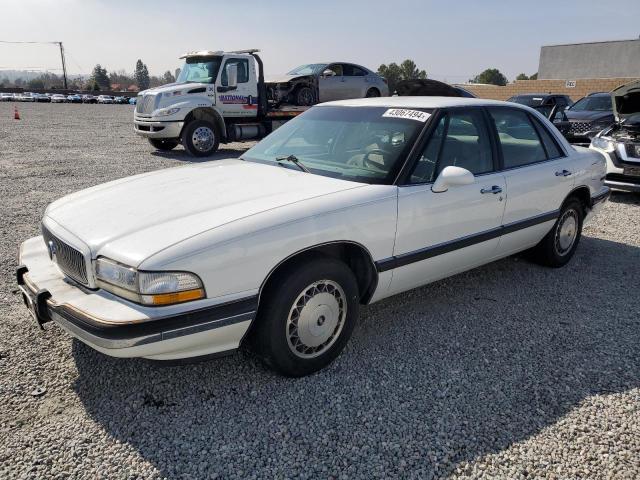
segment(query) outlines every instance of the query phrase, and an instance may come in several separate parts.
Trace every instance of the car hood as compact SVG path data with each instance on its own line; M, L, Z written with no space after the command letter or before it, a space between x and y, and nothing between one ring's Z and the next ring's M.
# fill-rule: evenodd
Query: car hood
M59 232L65 238L76 238L88 246L93 257L104 255L130 265L137 266L148 257L161 250L205 231L223 226L235 221L296 202L364 186L363 184L310 174L287 168L233 159L228 159L163 170L122 179L80 191L57 200L48 207L43 222L53 233Z
M308 77L311 75L290 75L287 74L283 75L279 75L267 76L265 79L265 83L286 83L295 79L304 78L304 77Z
M613 121L613 112L591 111L573 111L569 109L564 112L566 116L569 121L594 121L611 119Z
M614 112L615 117L617 121L622 121L636 114L640 113L640 80L615 88L611 93Z

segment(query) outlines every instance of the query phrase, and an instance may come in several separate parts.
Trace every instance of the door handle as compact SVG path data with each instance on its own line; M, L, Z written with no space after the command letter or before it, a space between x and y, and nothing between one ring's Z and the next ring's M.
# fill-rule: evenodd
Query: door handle
M565 169L561 170L563 171L557 171L555 172L555 176L561 176L566 177L572 175L572 172L569 171Z
M489 194L487 193L497 194L502 192L502 188L496 185L495 185L490 188L491 189L483 188L480 190L481 194Z

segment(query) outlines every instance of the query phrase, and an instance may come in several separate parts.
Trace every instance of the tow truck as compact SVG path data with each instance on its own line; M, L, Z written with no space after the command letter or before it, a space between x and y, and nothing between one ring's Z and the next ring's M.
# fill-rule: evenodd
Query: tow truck
M258 49L231 51L193 51L180 56L184 61L176 82L143 91L138 94L134 114L134 129L137 134L148 139L152 146L160 150L169 151L181 143L192 156L201 157L212 155L222 143L258 140L269 134L285 122L304 112L308 107L281 105L272 102L268 99L265 85L263 63L258 54Z

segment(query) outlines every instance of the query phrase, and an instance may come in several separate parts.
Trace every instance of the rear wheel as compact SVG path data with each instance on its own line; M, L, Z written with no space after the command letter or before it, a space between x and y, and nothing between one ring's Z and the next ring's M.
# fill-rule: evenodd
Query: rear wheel
M194 120L184 128L182 136L182 143L186 150L192 155L198 157L203 157L211 155L216 152L219 146L220 135L215 124L205 120Z
M375 88L370 88L366 93L366 98L380 97L381 95L379 90Z
M179 144L178 140L172 139L151 139L150 137L149 142L154 148L164 151L169 151L175 148Z
M533 259L538 263L555 268L563 266L568 263L574 254L580 241L584 215L584 209L582 204L577 198L570 198L563 206L556 222L551 230L536 247L532 250Z
M310 261L298 264L281 272L264 292L264 302L260 307L252 340L253 345L268 365L283 375L298 377L310 374L323 368L333 361L341 352L350 338L357 319L359 308L359 299L357 283L351 271L344 263L329 257L319 257Z

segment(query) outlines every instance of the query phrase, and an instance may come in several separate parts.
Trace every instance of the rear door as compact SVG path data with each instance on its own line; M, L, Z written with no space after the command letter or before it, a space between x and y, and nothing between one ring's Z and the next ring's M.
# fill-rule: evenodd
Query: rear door
M248 57L231 57L226 57L219 75L220 79L218 87L216 89L216 98L217 104L224 117L232 117L255 116L257 111L258 99L257 84L255 68L255 62L250 62ZM228 87L227 68L230 64L237 66L237 86L235 89Z
M366 80L367 72L357 66L349 64L343 64L343 68L345 81L345 91L347 96L344 98L361 98L365 97L368 84Z
M504 175L496 170L497 163L490 132L486 124L484 111L478 107L461 109L453 109L441 115L412 172L407 184L399 187L397 235L393 258L388 264L395 267L391 287L392 293L400 292L488 262L496 255L507 190ZM430 189L441 170L450 165L462 167L472 172L476 181L469 185L451 187L445 192L435 193Z
M500 255L507 255L537 244L551 228L556 219L563 201L573 188L574 180L573 176L574 170L571 158L563 151L559 143L543 123L525 110L511 107L489 107L488 111L497 135L504 175L508 192L508 199L503 219L504 231L498 248Z

